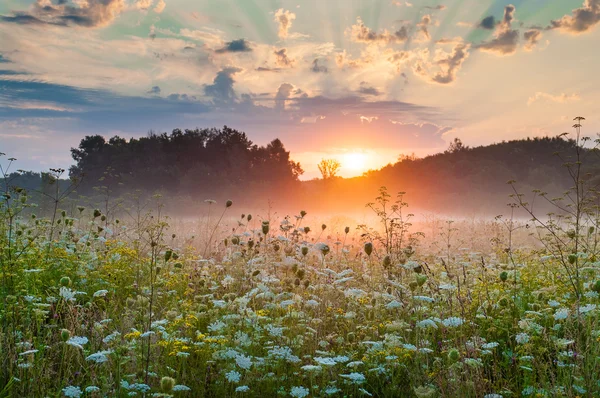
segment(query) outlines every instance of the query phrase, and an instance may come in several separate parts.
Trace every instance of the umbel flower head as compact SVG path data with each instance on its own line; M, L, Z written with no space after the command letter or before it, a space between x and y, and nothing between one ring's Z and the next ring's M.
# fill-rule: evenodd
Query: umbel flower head
M172 391L172 390L175 385L175 379L174 379L170 377L163 377L160 382L161 390L164 392L168 392Z
M437 392L436 389L430 386L421 386L413 388L413 390L415 394L418 398L431 398L435 396Z
M373 250L373 246L372 242L366 242L364 245L364 250L368 257L369 256L371 255Z
M315 246L316 249L320 251L323 255L323 256L327 255L330 251L330 247L326 244L321 242L322 243L317 243Z

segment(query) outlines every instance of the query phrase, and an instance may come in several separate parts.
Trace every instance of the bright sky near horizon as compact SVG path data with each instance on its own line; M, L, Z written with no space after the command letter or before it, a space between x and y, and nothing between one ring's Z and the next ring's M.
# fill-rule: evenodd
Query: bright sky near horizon
M427 1L373 0L44 0L7 0L0 2L0 151L18 159L17 168L38 170L71 165L69 147L76 146L84 135L138 137L154 131L226 125L244 131L259 145L279 137L306 171L304 178L318 177L317 164L321 158L337 158L342 164L341 176L352 176L394 161L400 153L422 155L443 150L455 136L472 146L529 136L554 135L570 130L573 116L586 116L585 133L592 135L600 130L600 50L600 0L431 0Z

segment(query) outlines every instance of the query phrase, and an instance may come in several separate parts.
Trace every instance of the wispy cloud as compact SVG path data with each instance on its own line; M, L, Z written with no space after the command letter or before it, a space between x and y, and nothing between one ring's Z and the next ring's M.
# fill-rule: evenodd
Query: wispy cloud
M278 34L279 38L284 39L288 38L289 30L291 29L293 22L296 18L296 14L288 10L281 8L276 11L274 15L275 23L276 21L279 27Z
M547 101L559 103L563 103L567 102L580 100L580 96L575 93L569 94L563 93L556 95L551 94L543 92L536 92L534 95L528 98L527 105L531 105L536 102L544 100Z

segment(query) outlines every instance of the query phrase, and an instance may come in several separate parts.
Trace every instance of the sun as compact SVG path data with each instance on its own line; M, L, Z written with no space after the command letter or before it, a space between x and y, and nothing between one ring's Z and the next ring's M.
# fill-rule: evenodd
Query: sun
M357 171L364 171L366 166L367 156L366 154L357 152L353 152L349 153L343 154L341 163L343 168L348 170Z

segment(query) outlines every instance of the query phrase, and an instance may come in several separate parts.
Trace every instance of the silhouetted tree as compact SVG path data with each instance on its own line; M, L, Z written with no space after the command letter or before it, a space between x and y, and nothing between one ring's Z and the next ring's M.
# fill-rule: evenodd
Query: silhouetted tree
M243 192L248 193L248 189L275 189L295 183L303 172L300 164L290 159L290 154L279 139L274 140L264 147L256 145L242 132L225 126L221 129L173 130L170 134L151 131L145 137L126 139L116 136L107 141L101 136L87 136L81 140L79 147L71 150L72 156L76 163L70 170L72 175L86 174L85 185L79 190L85 193L95 186L112 187L121 186L121 190L139 189L149 191L160 189L177 194Z
M336 176L341 166L340 162L334 159L322 159L320 163L318 164L318 168L321 174L323 179L330 179Z

